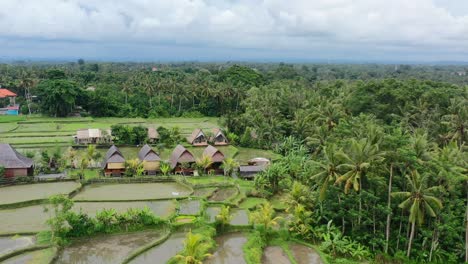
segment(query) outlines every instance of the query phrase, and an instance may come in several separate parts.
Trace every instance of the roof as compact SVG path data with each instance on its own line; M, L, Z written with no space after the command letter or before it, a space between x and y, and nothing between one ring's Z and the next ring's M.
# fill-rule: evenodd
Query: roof
M148 145L146 143L141 149L138 154L139 159L142 161L159 161L161 160L157 153Z
M212 162L222 162L224 159L224 154L216 148L210 145L208 145L203 152L203 156L207 156L211 158L212 158Z
M149 129L148 127L148 138L152 139L156 139L159 138L159 134L157 130L154 128L150 127Z
M0 144L0 166L2 166L6 168L30 168L33 164L33 160L24 156L20 154L8 144Z
M94 138L98 138L102 137L102 133L100 129L81 129L77 131L77 133L76 137L79 139Z
M199 136L204 136L206 137L202 130L202 129L197 128L199 129L195 129L192 133L187 139L190 144L192 144L196 138L201 137Z
M0 89L0 98L12 97L16 97L17 95L9 90L7 89Z
M79 139L82 139L90 137L89 136L88 129L81 129L77 131L77 135L75 136Z
M251 159L247 162L250 164L255 165L266 165L270 164L270 160L266 158L260 157L256 157L256 158Z
M265 167L266 166L257 166L249 165L247 166L240 166L239 168L240 172L260 172L264 171Z
M114 145L110 147L106 154L105 160L103 164L103 168L105 168L106 164L109 163L121 163L125 162L125 159L119 149Z
M190 162L195 162L195 159L192 153L187 150L186 148L181 145L177 145L175 149L173 151L170 159L171 167L174 168L177 166L177 163Z
M99 129L88 129L89 137L92 138L97 138L101 137L101 130Z

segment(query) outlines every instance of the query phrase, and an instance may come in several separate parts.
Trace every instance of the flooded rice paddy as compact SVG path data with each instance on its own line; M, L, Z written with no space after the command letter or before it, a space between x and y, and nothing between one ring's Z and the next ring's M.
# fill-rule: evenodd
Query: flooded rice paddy
M51 263L54 257L54 249L50 248L47 249L39 250L25 253L8 259L1 263L6 264L34 264Z
M230 222L231 225L248 225L249 223L249 218L247 210L233 210L232 213L232 218Z
M278 246L269 246L264 249L264 252L262 258L262 264L291 264L291 262L289 258L282 248Z
M226 234L216 238L216 242L218 246L213 256L208 259L205 263L210 264L245 264L244 255L242 247L248 241L244 234L240 233L229 233L231 234Z
M191 193L189 189L177 183L171 182L169 183L142 183L120 184L95 184L86 186L83 190L74 197L74 200L87 201L95 200L96 201L117 201L130 200L163 199L167 199L187 196Z
M19 236L15 237L0 237L0 255L2 255L13 251L31 246L35 243L35 241L34 237L24 236Z
M217 188L213 187L207 187L205 188L199 188L194 190L193 196L200 197L208 197L212 195L215 190L216 192Z
M132 264L146 264L161 263L165 263L183 249L184 245L183 243L185 239L186 235L185 233L173 233L167 240L161 244L145 252L130 262Z
M200 200L184 200L179 202L179 214L182 215L198 215L200 212L201 207L201 203Z
M216 221L216 216L220 213L221 209L220 207L207 207L205 211L208 218L209 219L207 219L209 223L212 223Z
M9 204L23 202L33 200L46 199L53 195L58 194L68 194L76 189L81 185L79 183L69 181L69 182L42 183L38 184L31 184L19 185L4 187L0 187L0 204Z
M233 188L221 188L219 189L218 189L210 196L208 200L211 201L223 201L237 194L237 189Z
M60 253L56 263L59 264L68 264L72 263L77 264L93 263L108 264L120 263L132 252L138 248L161 238L164 235L160 232L155 232L147 231L145 232L132 233L113 235L101 236L90 239L85 239L74 242L71 246L67 247Z
M322 264L324 263L321 259L319 254L313 249L309 247L299 244L291 244L289 247L291 252L292 252L295 259L298 264Z

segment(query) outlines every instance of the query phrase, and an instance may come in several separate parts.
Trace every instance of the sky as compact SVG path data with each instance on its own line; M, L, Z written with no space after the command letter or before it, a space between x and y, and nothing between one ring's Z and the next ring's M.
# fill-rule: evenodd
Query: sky
M262 0L69 0L0 0L0 59L77 59L121 61L296 61L416 62L468 61L468 0Z

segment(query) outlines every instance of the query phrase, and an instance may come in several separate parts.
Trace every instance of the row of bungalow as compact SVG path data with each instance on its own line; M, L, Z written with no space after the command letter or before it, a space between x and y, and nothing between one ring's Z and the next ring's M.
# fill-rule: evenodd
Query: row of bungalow
M220 128L215 128L212 132L212 136L208 137L203 131L202 129L195 129L189 137L187 137L187 141L194 146L208 146L208 142L213 142L214 145L219 146L228 145L228 141L227 138ZM79 129L74 137L76 144L107 144L112 143L111 130L103 131L99 129ZM154 127L149 127L147 134L149 144L156 143L159 138L159 133Z
M169 162L171 169L174 173L188 175L192 174L194 172L193 165L196 161L194 155L182 145L177 145L170 156ZM106 176L120 176L124 174L125 170L125 158L116 146L112 146L107 152L102 167ZM148 145L144 145L138 154L138 158L142 162L144 171L146 175L156 175L160 168L161 157ZM217 174L221 174L223 172L221 166L226 156L218 149L210 145L208 145L204 150L202 155L210 158L212 162L209 168L206 169L209 171L213 171ZM269 160L261 158L249 160L249 165L245 166L240 166L239 171L239 176L246 178L252 178L258 173L264 170L269 164Z

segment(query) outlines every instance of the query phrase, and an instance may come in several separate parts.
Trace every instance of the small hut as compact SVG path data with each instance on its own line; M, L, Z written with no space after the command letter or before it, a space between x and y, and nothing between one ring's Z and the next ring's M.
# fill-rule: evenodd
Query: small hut
M222 173L223 171L221 168L222 162L224 161L225 157L223 153L216 148L210 145L206 147L203 153L203 156L206 156L211 158L212 163L208 170L214 170L216 174L217 173Z
M75 143L78 144L94 144L101 143L107 141L105 136L103 132L99 129L80 129L75 136Z
M148 145L146 143L139 152L138 156L140 161L142 162L144 170L147 175L155 175L158 170L159 172L160 166L160 162L161 160L157 153Z
M214 128L212 132L213 132L213 135L211 139L209 140L215 145L227 145L229 144L228 141L227 137L226 137L220 128Z
M265 170L266 167L265 166L253 165L243 165L239 167L239 177L242 178L248 179L252 179L259 173Z
M159 134L157 130L156 129L156 128L151 127L149 128L148 129L148 139L149 143L153 143L157 142L157 141L159 138Z
M270 165L270 160L266 158L261 157L257 157L257 158L250 159L248 162L249 165L260 166L266 166Z
M208 145L207 138L202 129L195 129L189 137L187 138L188 142L194 146L206 146Z
M184 147L181 145L177 145L173 152L172 152L170 160L171 167L175 172L184 173L182 174L188 173L192 173L193 169L190 167L195 163L195 159L193 155L193 154ZM185 168L181 165L188 164L190 168Z
M102 167L106 176L121 176L124 174L125 170L125 159L121 152L120 153L119 149L114 145L109 148L109 149L106 154L104 162Z
M33 160L24 156L19 153L8 144L0 144L0 166L5 167L5 172L4 176L7 178L25 176L33 176Z

